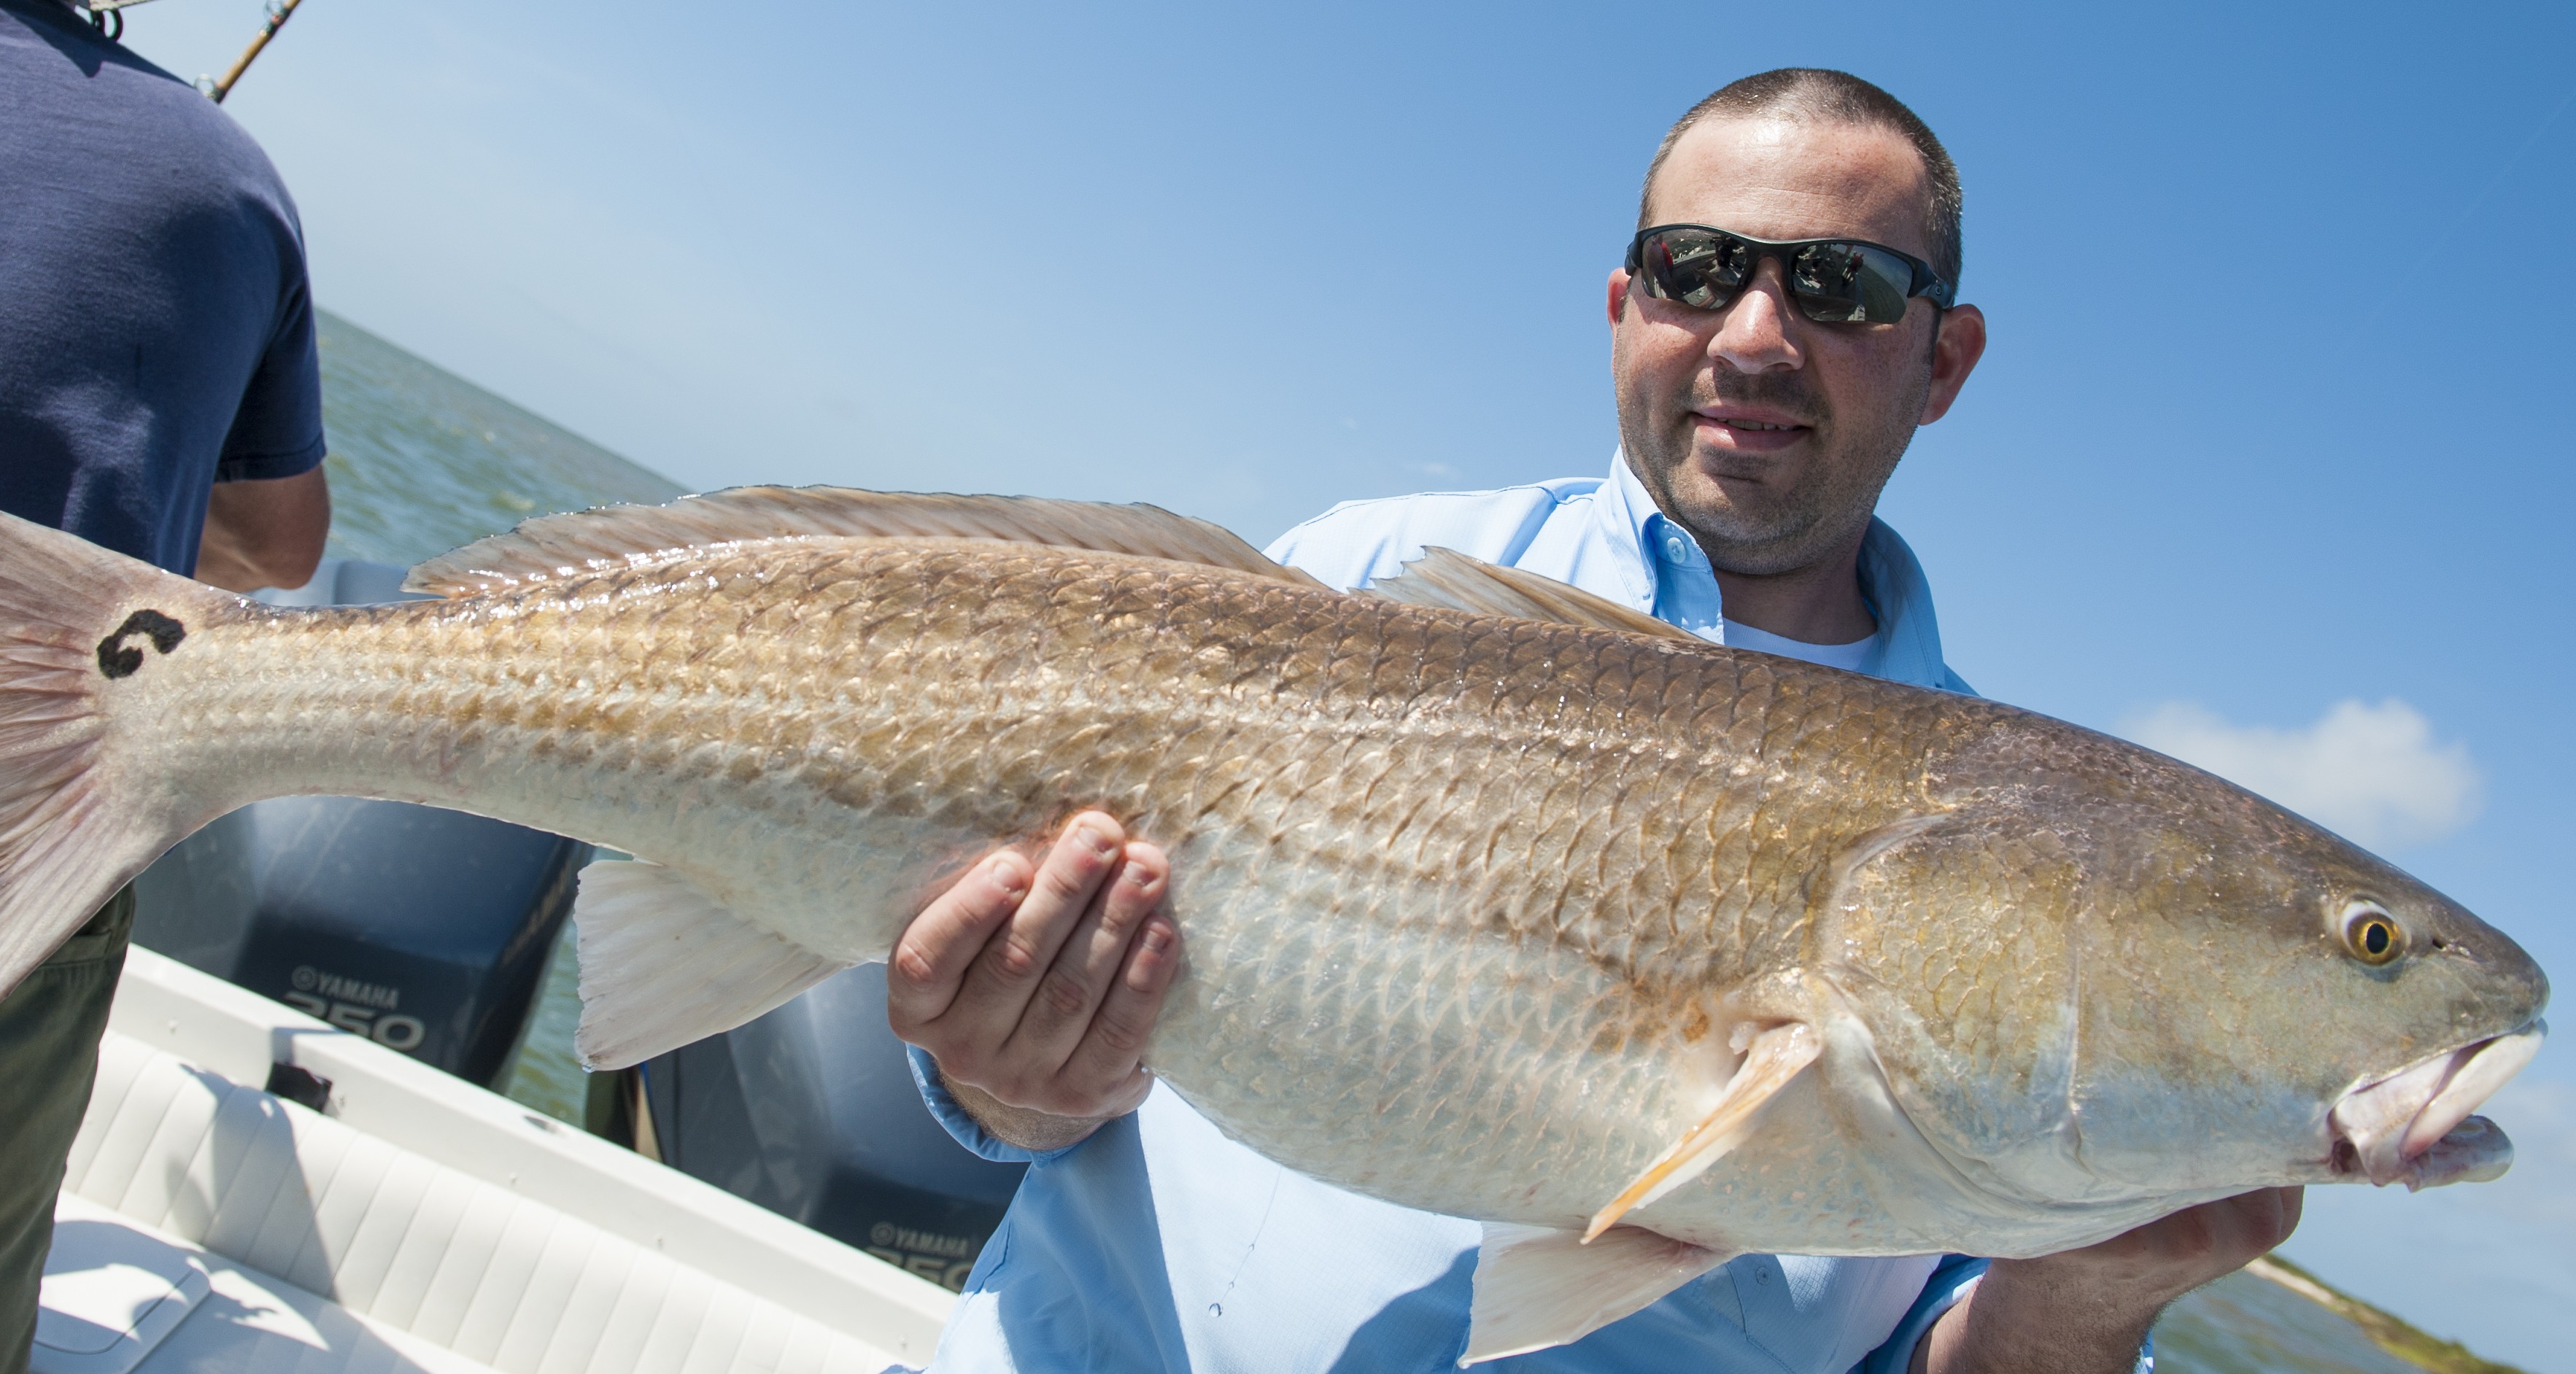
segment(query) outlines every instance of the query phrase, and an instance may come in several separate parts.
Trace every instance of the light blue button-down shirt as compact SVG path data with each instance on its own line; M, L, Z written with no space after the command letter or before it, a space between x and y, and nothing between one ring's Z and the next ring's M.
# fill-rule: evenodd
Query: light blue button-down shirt
M1169 1089L1158 1085L1141 1109L1066 1150L1034 1154L991 1138L938 1086L926 1055L913 1054L931 1109L963 1144L989 1158L1032 1163L1006 1219L982 1253L932 1362L941 1371L1448 1371L1464 1347L1480 1225L1350 1194L1281 1167L1226 1137ZM1963 1257L1847 1258L1746 1255L1574 1344L1480 1366L1504 1374L1685 1370L1722 1374L1899 1374L1922 1334L1984 1268ZM1388 576L1432 546L1547 575L1722 641L1717 584L1697 546L1661 514L1621 458L1606 479L1568 479L1486 492L1444 493L1346 503L1287 532L1268 552L1332 585L1354 587ZM1860 581L1878 623L1862 669L1896 681L1968 691L1943 662L1928 584L1910 549L1887 525L1873 521L1861 552Z

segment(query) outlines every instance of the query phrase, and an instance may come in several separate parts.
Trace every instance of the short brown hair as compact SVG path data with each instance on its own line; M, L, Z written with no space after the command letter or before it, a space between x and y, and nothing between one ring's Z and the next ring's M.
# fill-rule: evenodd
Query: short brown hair
M1793 119L1814 119L1887 129L1905 138L1923 160L1931 189L1926 228L1932 267L1955 286L1960 281L1962 248L1962 192L1955 163L1926 124L1905 105L1874 84L1844 72L1829 69L1783 68L1748 76L1731 83L1699 101L1670 128L1650 161L1640 199L1637 228L1649 227L1651 193L1656 178L1677 141L1696 124L1709 117L1741 118L1767 114Z

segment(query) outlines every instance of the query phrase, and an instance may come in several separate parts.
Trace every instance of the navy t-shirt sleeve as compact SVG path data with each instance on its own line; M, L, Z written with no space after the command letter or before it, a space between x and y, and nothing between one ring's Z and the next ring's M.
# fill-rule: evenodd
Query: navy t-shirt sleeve
M324 457L316 327L299 216L276 170L246 131L189 85L107 39L57 0L0 0L0 456L0 508L186 575L193 569L214 482L290 477L313 469Z
M242 396L215 472L215 482L274 479L300 475L319 465L325 457L316 333L308 283L300 271L292 276L287 299L281 303L279 325Z

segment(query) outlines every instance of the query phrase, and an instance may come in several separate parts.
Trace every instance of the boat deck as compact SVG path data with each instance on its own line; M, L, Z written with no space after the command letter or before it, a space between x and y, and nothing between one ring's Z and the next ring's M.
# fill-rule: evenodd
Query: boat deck
M252 1370L553 1374L557 1371L767 1371L838 1374L926 1362L952 1297L944 1290L739 1199L357 1037L139 948L128 957L87 1118L68 1162L34 1353L37 1374ZM327 1082L322 1112L262 1090L280 1066Z

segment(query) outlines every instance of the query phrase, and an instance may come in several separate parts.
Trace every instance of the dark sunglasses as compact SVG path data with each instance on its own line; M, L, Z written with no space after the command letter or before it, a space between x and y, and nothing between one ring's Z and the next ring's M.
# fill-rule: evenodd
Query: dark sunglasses
M1923 296L1943 310L1952 305L1956 289L1925 262L1898 250L1870 242L1848 239L1769 241L1702 225L1676 224L1645 228L1631 240L1625 270L1643 282L1648 295L1702 309L1722 309L1752 279L1763 256L1780 257L1790 293L1807 319L1829 323L1893 323L1903 318L1910 297Z

